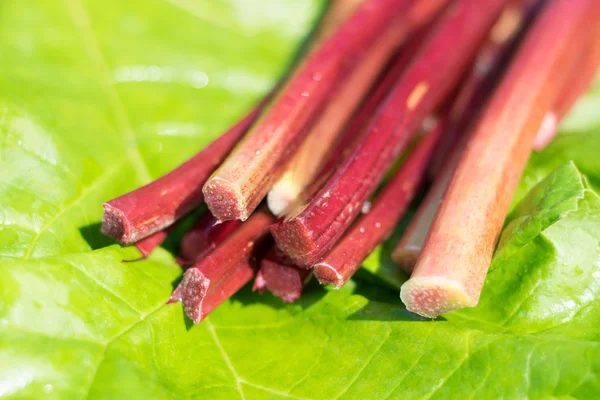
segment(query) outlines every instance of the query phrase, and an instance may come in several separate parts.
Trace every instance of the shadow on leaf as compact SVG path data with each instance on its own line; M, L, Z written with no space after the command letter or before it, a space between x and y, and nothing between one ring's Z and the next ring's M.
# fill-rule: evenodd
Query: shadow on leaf
M391 322L395 321L410 322L428 322L433 320L421 317L406 310L406 309L399 297L398 289L393 289L386 286L376 285L366 281L358 280L352 294L363 296L370 301L359 310L350 315L346 320L375 321L386 321ZM444 317L439 317L434 321L446 321Z
M79 228L80 233L84 239L88 244L92 250L96 250L116 244L119 244L115 240L102 234L100 231L101 223L93 223Z
M322 288L315 279L311 279L299 300L293 303L285 303L279 298L267 291L261 295L257 292L252 291L252 281L248 284L232 297L232 301L237 301L245 306L259 303L275 309L280 309L292 306L298 306L305 310L311 307L323 298L328 292Z

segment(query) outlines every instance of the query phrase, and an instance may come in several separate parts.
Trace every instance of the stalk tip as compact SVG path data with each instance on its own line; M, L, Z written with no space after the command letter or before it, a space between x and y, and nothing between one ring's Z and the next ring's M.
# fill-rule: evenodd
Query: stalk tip
M405 272L410 275L414 269L419 255L421 250L420 246L412 245L405 245L407 246L397 247L392 254L392 258L396 263L400 265Z
M206 183L203 188L204 199L211 213L219 222L238 219L244 221L248 218L248 214L245 199L239 186L229 181L219 177L212 177Z
M122 211L114 207L108 203L103 203L104 211L101 226L101 233L107 236L111 237L124 244L129 244L136 241L131 239L129 234L130 230L129 222Z
M477 304L477 300L470 297L461 283L439 276L432 276L428 277L414 277L405 282L401 288L400 297L408 310L424 317L431 318L435 318L442 314L462 308L467 307L473 307Z
M314 275L321 284L330 284L334 285L336 289L340 289L345 283L344 277L334 268L330 264L326 263L318 263L313 266L313 271Z
M267 289L267 283L260 269L256 276L254 282L252 289L253 292L257 291L262 295Z
M267 204L269 209L275 216L282 216L289 207L299 196L301 191L297 184L292 181L293 177L286 179L286 175L281 179L272 187L267 196Z
M270 230L277 246L293 263L302 268L310 268L318 259L314 259L317 250L318 250L311 236L312 232L307 230L306 226L300 221L294 219L281 221L281 219L270 226Z
M181 285L181 297L186 315L196 324L200 323L204 316L202 308L204 299L206 295L210 281L196 268L192 268L185 272Z

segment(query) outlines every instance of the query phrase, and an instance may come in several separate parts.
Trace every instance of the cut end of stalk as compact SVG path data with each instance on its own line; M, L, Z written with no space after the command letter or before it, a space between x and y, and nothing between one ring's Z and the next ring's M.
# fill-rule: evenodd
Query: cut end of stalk
M552 112L548 112L545 116L537 133L534 141L533 148L536 151L541 151L553 140L556 135L558 131L559 120L556 114Z
M207 293L210 282L198 269L194 268L187 270L180 285L181 289L181 297L186 315L196 324L200 323L204 317L203 308L203 301Z
M259 274L264 280L265 289L269 291L283 301L291 304L300 298L308 276L310 272L306 270L299 269L295 266L290 265L286 265L278 261L273 261L267 258L262 261ZM257 280L255 280L255 286L261 283Z
M227 180L217 177L213 177L207 181L203 188L204 199L212 215L220 222L238 219L244 221L248 218L248 211L246 205L246 201L239 186Z
M111 237L124 244L130 244L136 241L130 237L130 231L131 231L129 222L122 211L114 207L108 203L103 204L104 209L103 218L102 216L101 232L105 235Z
M252 289L253 292L257 291L262 295L267 289L267 283L263 276L262 271L259 271L256 276L254 282Z
M459 282L442 277L433 276L431 277L413 277L403 284L401 288L400 296L407 309L412 312L427 318L435 318L442 314L459 309L467 307L473 307L477 304L477 300L470 297L463 286Z
M407 245L405 246L400 246L395 249L392 255L392 258L406 273L411 274L416 264L421 248L417 246L413 245Z
M267 196L267 204L269 209L274 215L279 216L283 215L288 208L296 201L300 194L300 188L290 179L282 179L272 187Z
M278 248L290 259L292 263L302 268L310 268L318 259L314 260L314 255L316 248L315 242L311 237L311 232L307 230L305 225L300 221L296 219L286 221L279 221L269 227Z
M340 289L346 282L343 276L334 268L330 265L326 263L319 263L313 266L313 272L320 284L329 284L334 285L336 289Z

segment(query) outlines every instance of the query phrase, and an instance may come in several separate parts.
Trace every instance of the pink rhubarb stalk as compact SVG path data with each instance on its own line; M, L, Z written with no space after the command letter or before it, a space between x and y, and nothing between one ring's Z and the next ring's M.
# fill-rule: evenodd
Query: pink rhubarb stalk
M441 174L441 170L446 167L449 158L460 139L473 123L489 96L501 72L505 66L518 39L518 35L531 20L538 8L531 5L531 0L518 0L513 2L506 7L490 31L487 41L480 50L464 83L443 120L446 125L444 132L434 153L428 173L434 178Z
M202 186L211 174L223 160L260 113L262 105L254 110L223 135L192 158L162 177L138 189L105 203L101 229L102 233L115 239L124 244L129 244L137 242L169 226L203 202Z
M389 56L395 47L385 37L388 32L399 29L398 43L409 33L426 22L430 15L422 10L438 10L446 0L422 0L417 3L409 0L366 0L318 49L311 54L282 90L269 109L248 133L228 158L205 184L203 190L206 202L211 212L221 221L236 219L245 220L263 199L275 181L281 176L287 163L301 144L309 129L341 84L357 67L367 51L375 47L386 47Z
M251 257L254 249L259 247L268 237L268 228L273 219L272 215L264 210L258 210L251 217L229 236L211 253L185 272L180 287L176 291L181 297L185 312L196 325L220 304L230 297L253 278L255 270Z
M538 129L545 115L553 106L562 86L562 80L575 62L578 48L572 45L586 29L600 21L600 7L596 0L552 0L542 11L529 31L473 133L449 185L411 277L401 288L401 297L408 310L432 319L448 311L476 305L512 195L529 156Z
M310 278L311 274L309 270L299 268L291 263L285 257L274 245L273 247L261 262L260 268L255 279L253 290L262 293L266 290L288 303L292 303L299 299L306 284Z
M437 209L467 141L470 128L477 119L503 71L505 68L520 33L533 16L532 10L528 10L531 6L521 1L506 8L492 29L487 42L480 51L470 73L447 114L440 123L443 134L432 158L429 169L435 180L393 253L392 258L410 275L423 245Z
M315 277L322 283L332 284L339 288L344 285L357 270L372 251L390 235L411 202L422 181L435 145L439 137L440 131L435 129L429 132L376 198L368 213L361 217L327 255L313 267Z
M452 157L445 162L443 170L439 172L436 180L418 210L415 216L407 228L401 240L391 256L409 275L413 269L431 226L436 212L456 166L460 160L460 156L467 140L463 140L452 153ZM556 134L559 123L562 118L591 83L600 64L600 29L596 29L596 35L590 35L589 44L581 53L580 60L575 66L574 70L569 74L570 78L562 80L567 82L560 94L552 110L546 114L536 135L533 146L535 150L540 150L548 144Z
M460 78L470 64L481 42L500 13L505 0L488 0L480 1L464 0L453 3L435 24L424 44L369 124L351 156L340 165L332 177L309 204L304 205L273 225L271 231L278 245L298 266L311 266L324 256L341 236L360 211L362 205L373 193L384 175L426 117L436 110L457 85Z

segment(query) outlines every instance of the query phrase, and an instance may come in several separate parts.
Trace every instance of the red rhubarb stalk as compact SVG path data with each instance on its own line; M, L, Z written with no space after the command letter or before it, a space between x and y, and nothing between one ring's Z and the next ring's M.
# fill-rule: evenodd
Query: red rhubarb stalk
M357 270L370 253L381 243L388 238L411 202L422 181L432 153L440 134L439 130L434 128L421 142L405 162L386 185L382 192L377 196L368 213L361 217L327 255L313 267L315 277L322 283L332 284L339 288L344 285Z
M361 105L362 101L377 79L382 67L389 57L390 49L398 46L398 38L402 36L404 28L399 29L391 30L380 40L380 44L368 50L356 68L341 85L311 129L308 135L281 176L269 191L267 198L269 208L276 216L281 216L289 206L298 200L300 195L317 177L323 179L323 168L330 154L335 155L335 160L330 159L330 163L337 163L343 156L343 152L332 150L342 148L354 141L366 119L371 116L393 82L397 79L405 65L400 68L394 68L397 72L391 81L371 100ZM342 138L345 124L357 110L359 115L355 117L356 123L354 128ZM412 42L419 42L414 38L403 53L414 53L415 46Z
M446 166L449 158L460 139L473 123L490 94L515 45L519 33L527 23L531 21L537 8L531 5L531 1L518 0L506 7L490 31L487 41L478 53L466 80L460 89L453 103L444 120L446 127L432 158L429 173L433 178L437 177Z
M332 146L335 150L329 149L329 154L325 153L319 145L319 135L309 137L299 151L291 167L273 187L267 197L269 208L275 215L282 216L286 210L290 210L295 205L304 203L322 187L341 161L350 155L354 145L363 133L363 129L387 95L391 86L397 81L422 43L422 38L416 37L402 50L402 54L395 60L368 96L348 125L343 131ZM319 131L312 132L320 135ZM317 164L320 169L316 169ZM303 166L307 167L304 171Z
M423 17L423 9L438 9L446 0L422 0L417 3L409 0L366 0L317 50L312 53L282 90L269 109L248 133L232 153L207 182L203 189L205 200L211 212L221 221L235 219L245 220L263 199L273 184L283 174L285 166L301 144L318 116L340 85L355 69L366 52L373 47L385 47L389 57L394 48L387 39L382 40L390 30L398 30L398 44L409 33L427 21Z
M471 71L451 108L440 124L443 134L435 151L429 170L435 181L407 228L392 257L407 273L411 273L419 253L423 245L437 209L467 141L470 128L477 119L496 84L508 61L521 32L534 15L528 4L521 2L505 9L491 31L488 40L479 53Z
M229 221L219 224L216 220L209 212L205 212L200 216L191 229L187 231L182 240L180 247L179 256L177 259L177 263L186 268L207 256L213 251L241 225L241 221ZM166 303L169 304L181 301L181 286L178 286Z
M292 303L299 299L303 290L311 275L309 270L299 268L291 263L274 245L262 261L253 286L253 291L258 291L262 294L266 290L288 303Z
M529 156L536 133L545 115L553 106L566 75L576 60L578 46L573 46L590 25L600 22L600 7L596 0L554 0L542 11L524 40L477 126L466 148L449 185L411 277L401 288L401 297L408 310L426 317L434 318L443 313L465 307L477 305L483 283L512 195Z
M227 132L192 158L162 177L138 189L105 203L101 229L102 233L115 239L124 244L134 243L164 229L201 204L203 200L202 186L210 175L222 161L260 113L262 105L255 109Z
M418 208L417 212L405 231L400 241L392 254L392 259L401 266L404 271L410 274L413 269L424 243L441 200L454 171L454 166L457 164L460 157L460 150L456 149L456 154L446 165L446 166L427 193L425 198Z
M220 304L230 297L254 277L255 270L251 258L253 250L261 245L268 237L268 228L273 219L272 215L264 210L258 210L251 217L229 236L211 253L185 272L179 290L185 312L196 325Z
M453 156L444 165L444 169L440 172L434 184L421 204L415 216L407 228L401 240L391 256L409 275L413 269L431 226L436 212L456 166L460 160L460 154L467 141L463 141L453 152ZM585 50L581 52L580 60L570 74L565 87L561 91L553 110L546 114L536 135L533 148L539 150L546 146L555 135L560 121L576 101L577 97L582 94L591 83L597 69L600 64L600 29L596 29L596 35L591 35L590 44Z
M142 256L136 259L132 260L123 260L127 262L132 262L141 260L145 259L150 256L151 253L166 240L170 232L169 227L167 229L157 232L135 243L136 248L139 250Z
M183 266L187 266L192 264L208 255L239 227L241 221L230 221L219 223L210 212L204 212L182 238L178 259L178 263Z
M479 45L500 13L504 0L492 0L478 1L468 0L453 3L436 23L424 44L367 127L351 156L340 165L332 177L309 204L304 205L272 226L271 231L278 245L298 266L311 266L324 256L341 236L360 211L362 205L373 193L384 175L426 117L434 111L453 90L474 56Z

